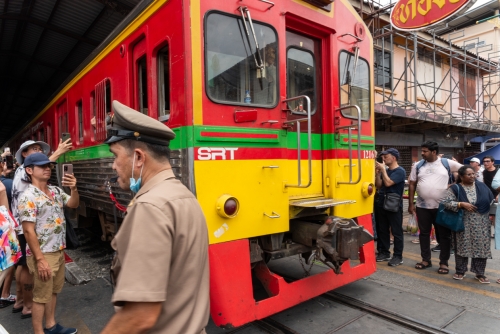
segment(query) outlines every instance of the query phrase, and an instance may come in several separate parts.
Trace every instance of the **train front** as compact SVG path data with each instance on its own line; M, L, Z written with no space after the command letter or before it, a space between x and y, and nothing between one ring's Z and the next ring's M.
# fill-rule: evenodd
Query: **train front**
M373 43L366 26L347 1L257 0L227 1L207 0L191 4L192 75L193 99L193 159L195 192L206 214L210 240L211 314L216 325L234 327L266 317L333 289L370 275L376 269L372 233L374 162L373 68Z

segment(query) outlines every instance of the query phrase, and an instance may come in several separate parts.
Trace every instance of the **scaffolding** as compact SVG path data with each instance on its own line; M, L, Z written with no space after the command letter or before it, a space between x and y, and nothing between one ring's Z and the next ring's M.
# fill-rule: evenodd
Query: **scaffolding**
M390 11L397 2L393 0L386 2L351 0L353 5L364 20L374 39L374 44L380 59L375 59L375 80L381 81L382 85L375 90L375 111L379 114L406 118L402 122L421 124L427 121L452 127L459 133L468 133L485 134L489 132L500 132L500 50L494 50L493 45L489 44L477 37L466 40L465 29L450 32L449 24L444 24L425 31L409 32L397 30L390 23ZM399 72L394 66L395 50L399 56ZM390 55L390 72L386 71L387 54ZM453 44L459 39L462 45Z

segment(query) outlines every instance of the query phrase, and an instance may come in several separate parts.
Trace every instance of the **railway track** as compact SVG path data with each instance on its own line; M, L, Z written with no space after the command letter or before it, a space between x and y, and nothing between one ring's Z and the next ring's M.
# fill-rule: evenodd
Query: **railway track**
M329 292L320 296L335 303L341 304L361 311L361 314L347 321L341 325L331 329L327 334L339 332L367 315L371 315L378 318L388 321L396 325L400 328L404 328L416 333L433 334L440 334L444 333L449 334L455 333L444 328L454 320L460 316L465 310L452 319L442 328L437 327L431 324L425 323L409 317L386 310L380 307L374 306L360 300L353 298L334 292ZM270 317L264 319L255 321L240 327L226 331L226 333L260 333L283 334L306 334L313 333L313 331L307 332L300 332L293 329L288 325ZM208 334L212 332L207 331Z

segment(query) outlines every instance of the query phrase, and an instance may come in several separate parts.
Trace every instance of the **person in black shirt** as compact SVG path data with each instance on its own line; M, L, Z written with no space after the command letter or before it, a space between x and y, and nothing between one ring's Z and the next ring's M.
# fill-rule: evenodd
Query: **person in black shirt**
M495 167L494 162L495 164L495 159L491 156L484 156L483 159L484 170L483 173L483 181L488 187L492 192L495 198L496 198L498 194L497 190L491 187L493 179L498 170L499 169Z
M380 153L383 159L382 163L376 162L376 173L377 201L375 204L375 216L377 232L377 246L378 254L376 260L378 262L385 261L389 261L389 266L397 266L403 263L402 252L403 254L404 240L402 226L402 197L406 177L406 173L404 169L398 165L398 160L400 156L398 150L390 148ZM394 193L398 195L400 199L399 210L396 212L384 209L384 201L387 193ZM390 257L390 234L391 230L394 237L394 246L392 260Z

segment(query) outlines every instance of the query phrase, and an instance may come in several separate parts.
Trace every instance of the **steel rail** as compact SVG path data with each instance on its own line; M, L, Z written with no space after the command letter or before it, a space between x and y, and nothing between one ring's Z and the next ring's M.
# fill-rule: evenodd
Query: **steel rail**
M431 334L443 334L441 333L453 334L454 332L426 323L420 321L397 313L374 306L357 299L334 292L328 292L322 295L322 296L335 302L343 304L360 310L369 313L397 324L403 327L414 330L420 333Z

